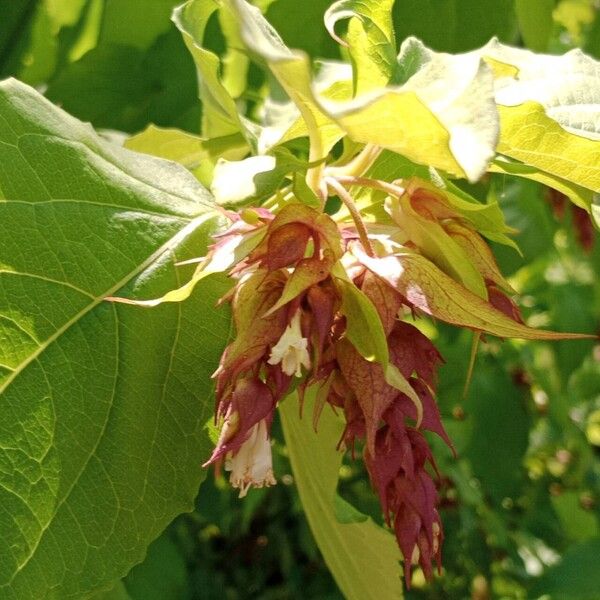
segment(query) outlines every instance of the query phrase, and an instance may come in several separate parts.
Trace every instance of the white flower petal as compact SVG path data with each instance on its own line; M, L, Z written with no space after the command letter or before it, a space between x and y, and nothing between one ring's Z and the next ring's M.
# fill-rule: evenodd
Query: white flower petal
M295 375L299 378L302 374L302 366L309 370L311 364L308 352L308 340L302 336L300 319L301 315L299 309L294 315L290 323L277 343L272 348L268 363L272 365L281 364L282 371L290 376Z
M260 488L277 484L272 471L272 455L270 442L268 434L266 421L264 419L254 425L248 438L234 455L226 457L225 470L231 471L230 482L233 487L240 490L239 498L244 497L251 487Z

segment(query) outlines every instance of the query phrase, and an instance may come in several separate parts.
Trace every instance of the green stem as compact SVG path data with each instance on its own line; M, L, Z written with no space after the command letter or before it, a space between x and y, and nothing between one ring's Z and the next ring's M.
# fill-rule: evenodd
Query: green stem
M334 178L343 185L357 185L383 191L392 196L399 197L405 193L405 189L398 185L381 180L373 179L364 177L356 176L341 175Z
M345 189L337 179L333 178L326 178L325 180L328 186L333 189L349 211L354 222L361 242L365 251L370 257L374 257L375 255L369 239L367 230L363 220L350 193Z
M363 148L353 159L343 166L339 166L331 167L327 169L326 175L338 178L345 176L358 176L366 172L371 167L373 163L382 151L380 147L370 143L368 143Z

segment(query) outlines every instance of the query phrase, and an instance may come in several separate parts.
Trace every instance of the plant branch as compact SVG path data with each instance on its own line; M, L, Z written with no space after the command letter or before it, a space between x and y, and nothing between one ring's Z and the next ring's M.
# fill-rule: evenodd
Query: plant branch
M354 158L344 165L340 166L329 167L326 171L326 175L338 178L344 176L358 176L366 172L371 166L382 150L380 147L373 144L368 143L363 148Z
M405 189L398 185L381 180L357 176L340 175L334 178L341 184L346 185L357 185L383 191L393 196L400 197L405 193Z
M366 227L354 200L350 194L337 179L328 176L325 180L328 186L334 190L349 211L355 224L359 237L365 251L370 257L374 257L375 255L369 239Z

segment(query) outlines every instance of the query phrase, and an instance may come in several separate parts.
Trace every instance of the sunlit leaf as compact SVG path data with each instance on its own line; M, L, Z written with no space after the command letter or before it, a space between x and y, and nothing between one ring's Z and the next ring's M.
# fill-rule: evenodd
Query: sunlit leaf
M473 181L481 177L494 154L499 132L498 118L494 99L493 76L488 66L475 54L453 56L434 53L413 37L402 44L398 59L399 67L404 73L405 85L384 87L346 103L323 102L326 109L352 138L358 141L372 143L397 152L418 163L431 165L455 175L464 176Z
M392 17L392 7L395 0L339 0L332 4L325 14L325 25L332 36L342 43L335 31L335 24L342 19L350 19L348 30L347 39L355 71L354 85L355 93L359 94L389 83L396 70L396 48Z
M497 40L493 40L480 51L494 69L496 77L496 100L499 105L501 120L501 134L498 151L529 165L596 192L600 191L599 149L600 135L600 87L598 83L599 63L579 50L573 50L561 56L537 55L529 51L501 45Z
M600 142L570 133L548 116L542 106L534 102L527 102L515 107L500 106L502 136L497 150L502 153L580 186L588 188L597 193L600 192Z
M596 195L592 190L576 184L540 169L530 165L519 162L509 160L504 157L500 157L490 164L489 169L492 172L503 173L536 181L559 191L564 194L575 204L588 211Z
M526 339L570 339L593 337L582 334L559 333L533 329L514 321L485 301L462 286L421 255L409 252L382 258L371 258L355 247L353 250L363 264L374 273L385 280L417 308L425 313L453 324L486 332L499 336Z
M241 134L206 139L174 128L161 128L151 124L143 131L127 139L124 144L126 148L178 162L191 171L195 171L201 168L204 160L216 161L217 156L232 159L238 155L243 156L247 151L247 145Z
M236 18L241 38L250 51L265 62L272 73L299 110L306 126L311 141L309 160L313 162L323 159L328 153L333 145L342 135L336 126L315 101L311 82L311 68L308 56L300 51L292 51L286 47L280 37L262 15L259 9L249 4L244 0L227 0L226 4ZM308 174L310 188L316 191L319 185L319 168Z
M204 47L204 39L206 27L209 19L219 6L215 0L191 0L175 9L173 13L173 21L179 29L197 67L199 82L199 96L203 103L202 134L209 138L233 135L239 132L247 134L246 128L243 124L234 100L220 79L220 69L221 65L219 57L213 52Z
M158 296L191 275L190 268L175 268L174 262L205 252L208 236L206 215L213 211L210 196L185 169L173 163L134 153L104 141L88 126L62 112L30 88L11 80L0 84L0 235L2 239L0 258L0 410L2 414L0 442L0 596L8 598L82 598L124 576L145 554L147 546L177 514L190 509L204 473L199 467L212 445L203 427L212 408L210 376L227 337L229 325L226 311L217 312L213 304L226 288L214 278L185 303L148 311L103 301L108 294Z
M431 219L427 219L417 213L405 195L397 202L392 202L392 215L394 219L406 232L408 236L421 250L422 254L430 259L441 269L462 283L467 289L484 298L487 296L485 285L482 275L463 248L444 229L441 225Z

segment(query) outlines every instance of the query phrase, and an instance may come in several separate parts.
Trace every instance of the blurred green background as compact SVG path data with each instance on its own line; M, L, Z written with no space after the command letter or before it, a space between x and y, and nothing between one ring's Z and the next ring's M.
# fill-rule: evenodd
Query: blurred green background
M461 398L471 341L468 333L430 324L429 331L447 361L440 374L438 402L447 429L460 455L456 461L437 439L432 439L443 480L442 515L446 530L443 575L428 585L418 572L408 598L437 599L538 598L600 600L600 346L593 342L523 343L490 339L481 346L468 396ZM176 0L0 0L0 77L14 76L32 85L70 113L100 128L135 134L150 123L199 133L200 113L194 64L169 17ZM300 506L279 425L275 424L275 467L280 483L273 489L252 491L240 501L225 482L209 477L201 488L195 513L180 516L150 548L145 562L135 567L110 596L135 600L341 598L314 542ZM600 333L600 245L586 215L536 183L493 176L469 190L477 197L497 196L524 256L504 247L494 248L502 269L518 291L527 324L559 330ZM600 59L600 3L593 0L397 0L394 12L398 42L413 34L438 51L458 52L478 47L495 35L507 43L557 54L578 46ZM314 57L339 58L339 50L321 24L329 0L256 0L289 45L306 50ZM359 461L346 460L340 474L340 495L381 523L378 504ZM252 104L259 96L263 75L251 66L247 86L239 86L238 101ZM217 54L226 51L217 19L210 20L206 42Z

